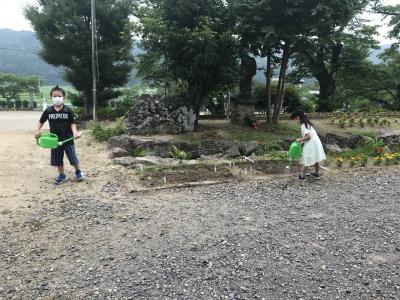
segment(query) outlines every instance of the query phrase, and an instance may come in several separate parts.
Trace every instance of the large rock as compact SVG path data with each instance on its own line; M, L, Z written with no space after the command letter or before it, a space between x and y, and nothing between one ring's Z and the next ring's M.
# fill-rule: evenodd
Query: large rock
M225 158L233 158L241 156L240 149L239 150L239 145L235 144L233 144L228 150L225 154Z
M132 166L134 163L135 165L135 158L131 156L127 156L129 157L123 157L115 158L113 159L113 163L116 165L120 165L125 167Z
M155 136L151 137L135 136L130 137L133 147L133 153L136 149L140 149L146 151L148 155L153 156L158 156L163 158L167 158L171 157L172 143L172 137Z
M111 150L110 150L109 154L109 158L111 159L119 157L125 157L130 156L129 152L125 149L116 147Z
M126 125L130 134L135 135L164 134L176 134L194 131L194 122L196 117L193 110L185 106L182 100L177 98L164 98L158 95L153 96L149 95L142 95L130 110L126 121Z
M327 152L334 153L341 153L343 150L336 144L325 144L325 149Z
M201 157L201 152L198 144L191 143L183 141L175 141L177 142L173 142L173 144L176 148L189 154L190 158L192 159L196 159Z
M201 154L202 155L206 155L225 154L234 145L233 142L225 141L221 140L207 139L209 140L204 140L200 142L199 150Z
M260 155L261 153L261 151L259 143L256 141L252 141L250 142L244 142L239 145L239 150L241 155L246 156L250 156L253 154Z
M393 151L398 152L400 149L400 134L386 134L381 136L385 143L391 151Z
M134 146L131 139L129 135L121 135L119 136L115 136L110 138L107 143L108 150L110 150L110 151L116 148L120 148L124 149L128 152L131 152Z
M367 137L360 135L347 136L343 136L331 133L327 133L324 137L320 137L323 144L328 145L335 145L335 144L341 148L349 148L353 149L363 145L368 139Z
M117 165L121 165L126 167L130 166L135 167L142 165L150 166L153 165L160 165L170 163L175 159L170 158L164 159L160 157L155 156L135 157L129 156L127 157L118 157L113 159L113 163Z
M165 160L160 157L154 156L146 156L144 157L138 157L134 159L133 164L138 165L162 165Z

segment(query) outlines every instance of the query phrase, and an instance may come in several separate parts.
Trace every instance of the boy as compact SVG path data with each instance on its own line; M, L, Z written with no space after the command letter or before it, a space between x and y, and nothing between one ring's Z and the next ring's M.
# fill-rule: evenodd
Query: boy
M73 137L78 138L82 135L77 130L77 129L73 113L71 109L64 104L65 91L57 85L51 90L50 95L52 99L53 105L46 108L41 117L39 122L36 127L35 132L35 137L37 140L40 136L40 130L45 122L48 120L50 127L50 132L56 134L60 141ZM59 175L55 180L55 184L60 185L66 180L66 176L64 172L63 160L65 152L71 165L75 167L77 181L81 181L85 178L83 172L80 170L79 161L76 154L73 140L55 149L51 149L51 165L58 167Z

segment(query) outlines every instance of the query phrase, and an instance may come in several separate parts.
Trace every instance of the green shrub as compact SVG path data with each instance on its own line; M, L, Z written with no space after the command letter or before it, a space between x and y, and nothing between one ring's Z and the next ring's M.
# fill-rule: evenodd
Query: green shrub
M22 106L22 101L20 100L15 100L15 106L16 110L19 110Z
M143 148L139 146L139 147L134 148L131 152L131 156L136 157L142 157L147 156L151 153L146 149L143 149Z
M97 112L97 116L99 120L107 120L111 121L116 120L117 116L117 114L116 109L113 108L109 106L105 107L103 107L99 108Z
M379 126L381 126L381 127L386 125L387 121L386 119L383 119L379 121Z
M182 150L179 150L176 146L172 146L172 149L170 153L172 157L177 158L181 160L186 160L190 159L190 154Z
M79 120L83 120L85 112L85 111L84 107L75 107L72 109L75 116L75 119L79 121Z
M9 109L15 108L14 107L14 102L8 100L6 103L6 107Z
M106 127L99 122L94 122L90 124L90 128L92 136L98 141L102 142L106 141L112 137L115 136L121 135L126 133L126 129L123 120L123 118L119 118L121 119L118 119L115 125L110 127Z

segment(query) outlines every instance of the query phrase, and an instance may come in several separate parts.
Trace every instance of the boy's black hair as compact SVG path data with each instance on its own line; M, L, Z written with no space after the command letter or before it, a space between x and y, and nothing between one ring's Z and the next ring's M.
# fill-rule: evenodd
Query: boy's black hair
M300 119L300 124L305 124L305 125L308 130L310 126L314 127L312 123L310 121L308 117L303 111L299 110L294 110L296 111L292 112L291 117L292 120L297 118L298 116Z
M57 85L51 89L50 93L50 97L52 97L53 92L56 91L60 91L65 98L65 91Z

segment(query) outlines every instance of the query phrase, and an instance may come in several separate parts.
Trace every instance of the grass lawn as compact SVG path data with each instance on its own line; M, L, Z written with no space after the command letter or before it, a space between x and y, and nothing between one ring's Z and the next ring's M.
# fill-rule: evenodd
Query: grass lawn
M300 135L299 127L290 121L283 121L276 127L270 127L265 123L263 123L256 129L249 127L231 124L226 120L202 120L200 123L200 128L199 132L194 132L177 136L178 141L179 140L196 143L202 140L209 139L213 139L230 140L239 143L249 141L258 141L262 146L263 144L264 151L275 150L279 148L277 144L281 141L287 139L294 139Z

